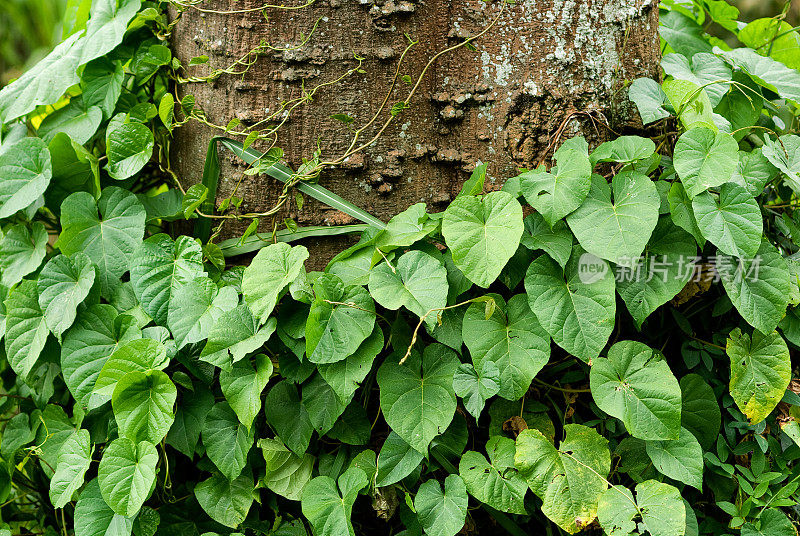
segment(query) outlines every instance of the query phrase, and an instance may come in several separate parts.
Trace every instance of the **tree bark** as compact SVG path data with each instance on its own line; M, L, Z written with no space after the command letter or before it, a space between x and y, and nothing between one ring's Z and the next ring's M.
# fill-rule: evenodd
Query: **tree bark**
M355 118L354 127L364 123L379 109L390 87L408 36L417 41L398 71L415 81L432 55L482 31L505 9L488 33L474 43L477 51L462 47L439 58L426 73L413 100L371 147L347 160L340 168L323 171L319 183L384 220L416 203L425 201L431 211L441 210L453 198L478 161L487 162L491 188L499 188L504 180L547 159L563 137L584 134L592 145L641 126L637 113L626 97L625 82L643 76L659 78L658 0L524 0L508 5L471 0L319 0L311 6L296 10L268 9L265 13L216 14L187 8L173 31L173 50L185 66L193 56L209 55L209 65L188 68L191 75L227 66L263 41L280 48L298 44L319 20L310 40L298 50L273 51L260 57L244 76L223 76L214 83L181 84L180 92L193 95L213 123L224 125L235 116L246 126L260 121L282 101L300 96L304 84L306 89L336 79L355 65L354 53L364 57L363 72L355 74L317 93L313 102L297 109L279 132L277 145L285 151L285 161L295 169L319 147L327 160L344 153L351 141L349 128L329 116L343 113ZM208 141L216 131L196 121L178 129L172 153L173 164L187 185L200 180ZM267 176L247 176L239 188L243 211L261 211L273 206L282 187ZM292 216L299 225L349 223L353 219L306 198L301 211L292 203L279 217ZM241 177L241 165L229 153L223 156L223 175L217 200L226 196ZM210 0L201 4L204 9L229 10L259 7L262 0ZM321 266L342 243L326 240L314 257ZM389 98L389 106L403 100L411 87L399 81ZM370 139L389 115L387 109L362 139ZM246 222L225 225L227 237L242 231ZM262 228L271 228L271 222L262 221Z

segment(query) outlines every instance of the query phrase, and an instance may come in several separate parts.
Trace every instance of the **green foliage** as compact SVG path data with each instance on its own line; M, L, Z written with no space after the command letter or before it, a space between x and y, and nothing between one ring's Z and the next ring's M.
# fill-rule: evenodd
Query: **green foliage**
M800 141L796 129L800 94L800 35L780 17L739 24L737 9L721 0L661 3L664 81L628 80L625 88L647 129L590 147L585 138L559 139L551 160L484 193L487 166L480 163L455 200L438 215L419 202L384 223L316 183L324 160L313 154L296 173L282 163L283 150L255 151L256 131L212 139L202 184L176 190L168 158L172 132L203 116L192 96L177 99L183 68L162 42L172 29L160 2L99 0L68 5L66 41L0 93L0 406L4 415L0 459L0 533L86 536L427 534L431 536L496 533L793 536L797 522L800 397L792 361L800 343L800 212ZM245 176L264 174L282 183L282 203L298 191L364 222L350 227L300 228L292 221L270 235L256 233L260 215L245 213L242 198L215 199L220 175L218 143L251 166ZM320 272L307 270L309 251L292 240L355 231L364 234ZM250 220L244 236L217 243L216 218ZM705 32L711 21L744 45L733 49ZM170 236L166 222L179 222L192 236ZM244 268L229 257L257 252ZM339 113L333 118L354 129L355 118Z

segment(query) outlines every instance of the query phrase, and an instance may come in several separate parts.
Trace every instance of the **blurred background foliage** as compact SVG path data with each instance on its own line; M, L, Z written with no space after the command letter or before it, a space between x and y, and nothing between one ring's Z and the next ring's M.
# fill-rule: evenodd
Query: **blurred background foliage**
M74 26L73 21L63 18L73 19L89 8L92 0L0 0L0 88L17 77L28 67L34 64L66 36L69 31L63 29ZM787 23L794 27L800 26L800 0L728 0L728 3L738 8L741 13L741 20L748 21L781 13ZM243 0L231 0L234 4ZM684 0L690 5L692 0Z

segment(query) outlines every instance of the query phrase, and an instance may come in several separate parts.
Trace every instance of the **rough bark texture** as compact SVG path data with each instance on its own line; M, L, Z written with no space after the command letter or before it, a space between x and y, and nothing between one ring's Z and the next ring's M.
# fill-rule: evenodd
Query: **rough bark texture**
M635 129L639 118L625 98L624 82L642 76L659 77L658 0L523 0L510 6L488 34L475 43L477 52L461 48L439 59L426 75L412 103L374 145L339 168L322 173L320 183L385 220L416 202L426 202L431 210L440 210L454 197L478 160L489 163L488 176L498 186L522 167L530 168L551 154L561 136L584 134L593 145L612 136L608 126L620 131ZM501 3L472 0L320 0L312 6L298 11L270 10L268 20L259 12L229 15L185 11L172 36L175 53L186 65L193 56L209 55L210 65L191 68L190 73L202 74L210 67L225 67L263 40L282 47L296 43L321 19L312 39L300 50L265 54L244 77L223 76L214 84L186 84L180 91L193 94L212 122L225 125L234 116L246 124L261 120L280 101L299 96L303 80L308 88L337 77L354 65L353 53L366 57L363 73L320 91L313 103L297 110L280 134L278 145L284 149L287 163L295 168L319 146L327 159L341 154L351 142L349 130L329 116L344 112L362 123L379 109L406 43L405 34L419 40L400 70L415 79L431 55L482 30L498 13ZM199 181L211 129L195 122L177 131L172 159L187 184ZM273 206L281 187L267 177L247 177L240 188L245 212L263 210ZM301 212L292 205L288 211L300 225L349 223L350 218L307 199ZM218 199L222 199L241 175L237 163L229 154L224 156L223 178ZM202 4L204 8L227 10L259 6L262 0L211 0ZM317 257L319 265L341 244L328 242ZM409 87L401 83L389 102L402 101ZM231 224L226 231L229 236L241 229Z

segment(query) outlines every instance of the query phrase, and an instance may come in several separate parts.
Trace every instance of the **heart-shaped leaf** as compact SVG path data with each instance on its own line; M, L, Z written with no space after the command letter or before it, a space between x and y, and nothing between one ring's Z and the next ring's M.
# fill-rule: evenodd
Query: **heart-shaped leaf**
M115 513L127 517L133 517L138 513L145 500L149 497L152 492L156 476L156 466L159 456L154 445L146 441L138 443L126 438L118 438L107 445L104 452L98 468L98 480L103 498Z
M743 186L733 183L725 183L720 188L718 197L708 192L699 193L692 201L693 210L698 226L704 237L717 246L721 252L738 257L751 257L755 256L761 244L762 236L762 223L761 212L757 202Z
M682 134L675 145L674 160L675 169L686 191L688 197L692 199L709 188L720 186L730 180L738 165L738 145L736 141L730 134L715 132L708 128L701 127L692 129Z
M265 322L275 306L281 293L300 273L309 254L307 249L303 246L290 247L287 243L275 243L261 249L244 272L242 283L242 290L246 301L256 317Z

